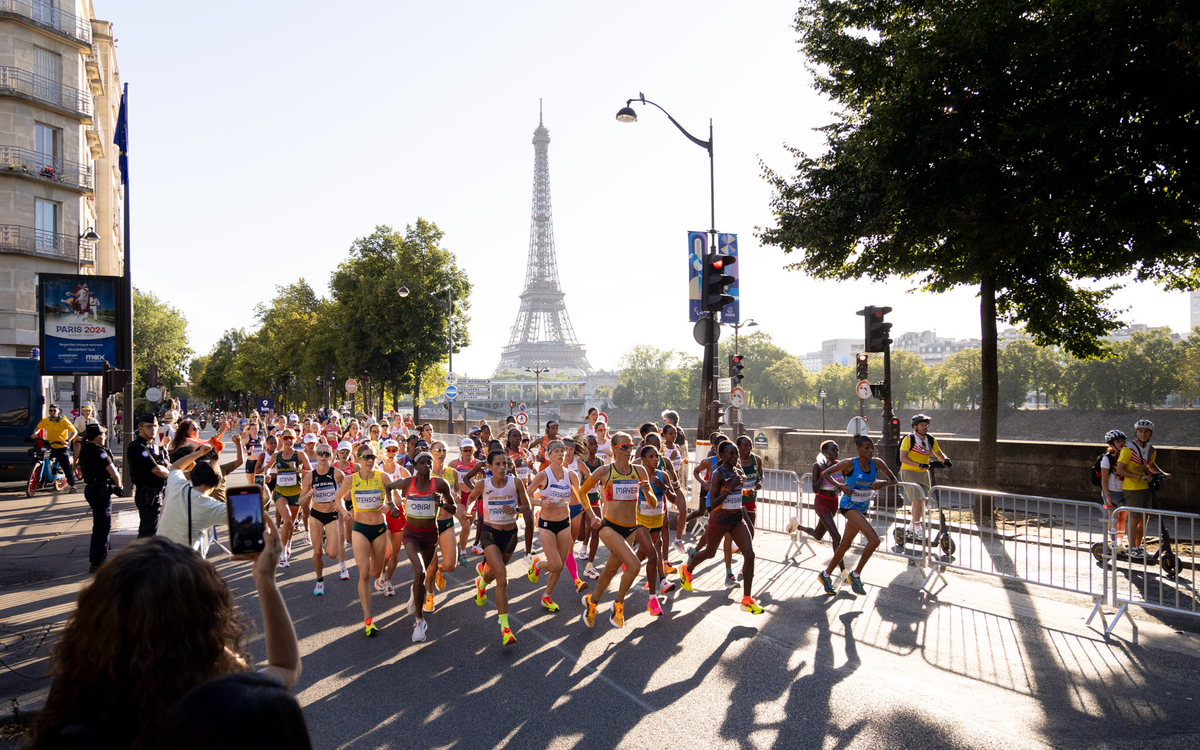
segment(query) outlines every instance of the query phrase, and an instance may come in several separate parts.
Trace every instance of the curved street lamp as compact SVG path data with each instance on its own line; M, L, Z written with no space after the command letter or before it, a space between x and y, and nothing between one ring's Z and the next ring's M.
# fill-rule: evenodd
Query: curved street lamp
M424 288L421 284L414 282L407 282L400 286L397 292L402 299L407 297L412 293L408 287L409 283L425 291L443 307L448 312L447 323L448 327L447 338L448 372L453 372L452 358L453 340L453 303L452 288L448 283L444 291L447 296L445 302L438 298L437 294ZM453 401L447 401L448 411L448 434L455 434L453 405ZM414 407L417 411L419 416L419 405L414 402Z

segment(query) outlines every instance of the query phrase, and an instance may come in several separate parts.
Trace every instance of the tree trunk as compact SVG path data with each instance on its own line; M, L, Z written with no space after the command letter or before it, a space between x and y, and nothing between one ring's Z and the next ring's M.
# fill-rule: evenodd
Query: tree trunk
M980 296L981 334L981 400L977 483L980 488L996 489L997 463L998 379L997 329L995 295L995 279L988 274L981 279ZM992 504L989 497L980 507L981 521L990 524L992 520Z
M421 398L420 394L421 390L421 380L422 374L419 370L414 377L412 394L413 402L413 419L415 424L419 425L421 420L420 413Z

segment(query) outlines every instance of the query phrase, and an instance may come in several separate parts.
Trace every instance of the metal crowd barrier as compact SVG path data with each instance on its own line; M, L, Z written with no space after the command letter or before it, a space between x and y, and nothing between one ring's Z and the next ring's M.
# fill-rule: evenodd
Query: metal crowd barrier
M1087 624L1099 613L1104 621L1103 607L1108 599L1108 577L1096 564L1091 545L1103 542L1110 521L1099 503L1012 494L978 489L934 486L928 498L925 528L932 541L926 561L933 567L923 585L928 586L936 580L948 585L942 573L948 569L958 569L1090 596L1094 603Z
M795 514L801 492L801 479L795 472L763 468L761 472L762 488L757 492L755 529L779 533L792 534L792 530L787 527Z
M1124 520L1126 541L1136 519L1143 522L1145 557L1132 558L1126 546L1114 548L1108 543L1097 549L1111 570L1111 587L1113 604L1120 606L1105 634L1111 634L1117 623L1128 612L1130 605L1161 611L1197 616L1200 612L1197 590L1197 573L1193 550L1199 516L1180 512L1123 507L1116 510L1113 521L1118 528ZM1138 633L1136 621L1129 615L1135 644ZM1181 555L1181 545L1188 551Z

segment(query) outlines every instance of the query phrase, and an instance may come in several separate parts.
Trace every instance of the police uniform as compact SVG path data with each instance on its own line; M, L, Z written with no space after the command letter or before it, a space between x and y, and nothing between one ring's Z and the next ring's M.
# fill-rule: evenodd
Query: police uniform
M151 473L156 466L160 466L169 471L170 463L167 459L166 452L156 439L149 442L139 434L130 444L127 454L129 456L131 477L135 487L134 501L140 516L138 538L156 536L159 517L162 510L166 478L157 476Z
M93 513L93 525L89 553L89 561L93 569L103 563L107 556L111 523L111 495L108 468L113 463L107 449L92 442L85 442L81 448L79 463L85 485L84 496Z

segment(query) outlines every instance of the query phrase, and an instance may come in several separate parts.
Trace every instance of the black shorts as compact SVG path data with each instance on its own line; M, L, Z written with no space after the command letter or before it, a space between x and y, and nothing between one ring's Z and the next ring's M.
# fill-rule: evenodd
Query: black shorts
M453 517L448 519L441 519L437 521L437 527L439 535L445 532L445 531L453 529L454 523Z
M310 509L310 517L325 525L328 525L336 521L337 517L336 512L325 512L314 509Z
M634 533L638 527L636 525L632 526L626 526L614 523L606 517L602 523L602 528L607 527L612 529L626 539Z
M517 542L517 528L507 529L497 529L485 523L482 527L481 540L481 547L485 549L490 545L498 547L502 555L511 555L516 550Z
M545 519L539 518L537 525L539 529L544 529L550 531L554 534L570 528L571 522L570 518L557 521L550 521Z

